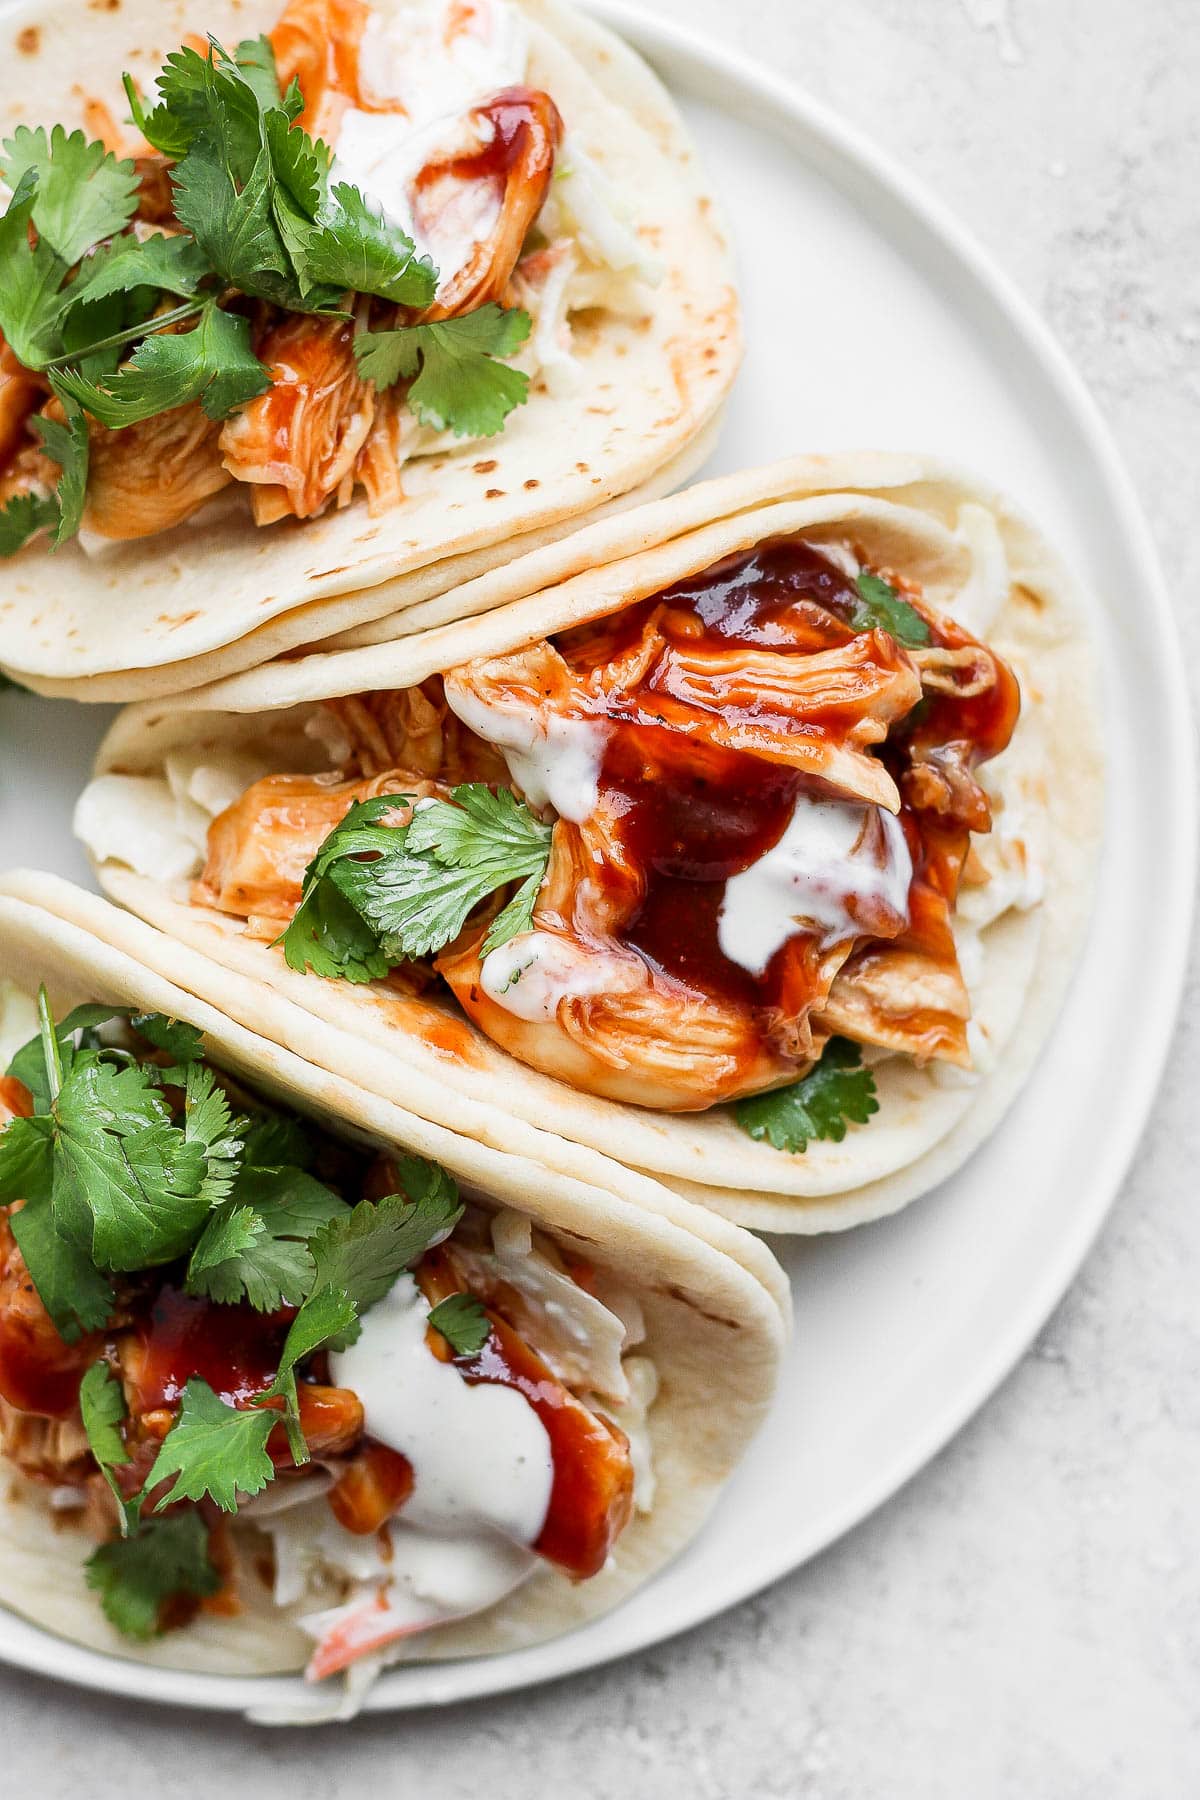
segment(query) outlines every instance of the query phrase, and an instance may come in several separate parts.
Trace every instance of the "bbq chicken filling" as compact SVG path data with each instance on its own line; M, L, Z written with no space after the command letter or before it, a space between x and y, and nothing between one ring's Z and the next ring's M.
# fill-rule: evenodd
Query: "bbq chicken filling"
M276 941L293 966L429 992L441 984L482 1032L517 1058L584 1090L651 1108L688 1112L791 1083L811 1072L832 1037L851 1040L873 1058L894 1055L970 1069L972 1004L954 932L959 894L991 882L998 911L1015 900L971 846L991 831L991 799L979 769L1008 745L1019 711L1018 681L1003 661L894 572L868 570L841 548L777 539L547 642L455 668L414 688L328 700L306 728L330 759L327 773L263 775L213 819L193 902L244 919L250 934ZM434 950L456 861L480 876L484 897ZM470 838L481 796L521 796L520 818L494 820L490 837ZM346 922L369 927L365 963L327 955ZM532 843L528 862L488 865L521 822ZM1025 868L1027 905L1037 894L1021 843L1001 846ZM489 865L524 877L488 894Z
M168 530L240 492L258 525L311 517L363 495L372 513L397 504L407 461L496 433L535 379L557 394L577 385L572 322L604 310L641 318L660 272L584 148L572 139L551 95L527 82L530 47L520 11L498 0L290 0L268 40L274 67L265 74L254 43L233 54L196 37L186 48L212 60L217 113L202 144L174 157L127 133L99 100L87 107L92 149L115 196L105 238L53 261L63 247L35 200L30 240L65 283L52 309L15 344L0 340L0 553L8 554L41 530L82 531L84 549ZM309 162L264 130L271 183L270 217L249 216L259 170L236 173L233 193L199 191L197 162L219 140L233 168L245 107L223 101L220 77L276 82L275 117L311 139ZM177 81L156 110L150 94L140 121L152 136L188 131L198 103ZM167 251L124 287L109 268L116 256L182 239L195 256L165 270ZM230 231L256 232L257 272L240 287L220 208L232 208ZM363 358L366 344L415 328L404 354L386 363ZM212 328L212 345L196 355L163 343ZM176 395L177 357L205 391ZM58 169L46 144L40 176L67 183L74 167ZM331 222L340 239L334 263L319 232ZM415 378L439 357L437 391ZM65 491L87 481L82 513ZM22 164L4 165L13 187Z
M112 1212L89 1233L57 1241L66 1273L47 1248L67 1213L61 1187L12 1200L23 1154L20 1135L50 1104L14 1075L0 1084L0 1403L0 1439L26 1499L40 1495L100 1540L87 1574L115 1625L141 1638L188 1623L198 1612L238 1613L249 1585L269 1587L276 1604L314 1639L310 1679L397 1655L402 1640L491 1607L547 1567L582 1581L600 1572L633 1513L654 1499L647 1417L657 1389L653 1361L632 1352L645 1334L637 1299L603 1271L568 1257L521 1213L460 1205L449 1177L435 1165L365 1155L274 1112L202 1064L185 1074L121 1022L80 1037L66 1020L59 1116L76 1104L80 1083L110 1104L79 1131L121 1130L123 1151L153 1197L136 1133L150 1118L213 1152L206 1178L223 1182L183 1251L148 1241L143 1219L130 1216L114 1249ZM86 1181L56 1169L84 1211L95 1201ZM213 1104L226 1115L219 1144L209 1130ZM156 1018L136 1022L163 1043ZM126 1102L133 1119L112 1125Z

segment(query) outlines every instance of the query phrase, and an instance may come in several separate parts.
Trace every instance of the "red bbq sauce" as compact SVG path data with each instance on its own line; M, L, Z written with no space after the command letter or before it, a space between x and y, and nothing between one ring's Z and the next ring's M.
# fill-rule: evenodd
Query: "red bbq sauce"
M574 1398L540 1358L499 1314L489 1308L490 1335L475 1356L452 1358L467 1383L508 1386L523 1395L537 1415L549 1438L553 1470L551 1492L542 1529L531 1548L580 1580L599 1573L632 1511L633 1472L624 1436L607 1427ZM422 1258L417 1277L427 1298L435 1302L462 1288L448 1260L436 1249ZM440 1340L431 1332L435 1354Z
M247 1304L227 1305L192 1296L166 1285L132 1331L133 1341L125 1360L131 1412L143 1413L177 1406L190 1377L201 1377L225 1403L240 1406L270 1386L277 1372L279 1355L292 1313L287 1309L271 1314L261 1314Z
M653 669L609 700L613 724L598 784L609 808L621 818L620 837L645 882L641 902L617 936L655 968L706 995L750 1009L796 1008L796 961L785 944L758 977L730 960L720 948L718 926L726 881L754 864L781 840L805 780L798 772L743 751L710 746L669 727L644 723L656 710ZM598 668L638 642L652 614L668 641L718 655L741 648L807 656L848 643L856 634L849 621L859 600L852 583L836 565L808 543L793 539L769 541L676 584L614 618L565 636L560 647L576 669ZM815 957L801 957L801 965L815 974Z

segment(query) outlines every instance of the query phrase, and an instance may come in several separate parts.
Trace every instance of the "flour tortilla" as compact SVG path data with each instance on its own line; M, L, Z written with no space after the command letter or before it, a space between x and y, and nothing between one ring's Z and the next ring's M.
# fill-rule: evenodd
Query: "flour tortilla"
M540 379L499 436L426 456L404 465L405 501L372 520L362 499L318 519L259 528L240 510L88 555L74 542L53 555L36 546L6 565L0 591L0 667L38 692L96 700L127 699L175 692L426 599L523 547L529 549L624 495L647 497L698 468L740 358L740 320L725 234L673 102L643 63L612 34L552 0L518 0L532 39L528 79L553 93L571 134L599 169L665 271L640 317L581 313L575 340L581 375L575 392L555 398ZM7 15L10 42L25 25L36 49L10 58L0 85L0 136L20 122L80 124L85 97L102 98L119 109L121 69L148 76L188 30L204 29L227 42L271 28L284 0L141 0L114 12L59 0Z
M44 906L20 897L37 883L0 879L0 973L26 990L45 980L56 1013L89 999L163 1012L202 1028L209 1057L268 1095L354 1137L437 1160L452 1173L469 1199L520 1210L567 1251L615 1274L641 1301L661 1391L649 1417L658 1487L652 1511L635 1516L604 1573L577 1584L547 1568L488 1614L412 1641L410 1657L441 1658L514 1649L554 1636L610 1609L678 1551L698 1529L765 1413L787 1335L790 1305L783 1273L763 1245L742 1231L596 1155L580 1162L577 1178L554 1174L532 1139L517 1154L474 1142L350 1084L328 1064L315 1067L215 1010L228 996L243 1010L256 999L243 978L232 976L91 895L48 880ZM0 1465L0 1536L0 1602L46 1629L105 1653L161 1666L213 1673L254 1675L302 1668L312 1644L247 1577L246 1613L232 1620L201 1616L192 1626L142 1647L113 1632L83 1582L79 1567L93 1546L83 1534L52 1519L30 1485ZM329 1704L328 1689L310 1696L315 1707Z
M101 749L97 771L161 779L167 756L181 752L216 766L238 753L263 769L320 768L323 753L303 728L322 697L409 685L477 656L502 654L660 589L764 538L792 532L919 578L932 605L955 614L1013 662L1023 683L1023 712L1011 749L984 771L1000 800L995 838L975 840L986 860L1015 831L1043 868L1041 904L1007 910L978 933L983 971L970 984L979 1056L974 1076L893 1056L875 1067L881 1110L867 1125L793 1156L747 1138L728 1111L673 1116L594 1098L515 1062L445 1005L295 974L268 945L247 939L240 922L190 904L187 880L167 881L119 862L136 839L141 790L131 790L125 817L118 806L99 874L110 894L178 939L260 983L253 1021L262 1032L311 1055L335 1028L343 1042L338 1066L362 1086L501 1146L520 1130L552 1122L556 1142L609 1151L745 1225L783 1233L839 1229L891 1212L954 1171L997 1123L1031 1070L1059 1009L1085 928L1101 819L1102 765L1091 654L1077 597L1050 547L1001 495L924 457L872 454L803 458L721 479L596 525L488 577L489 610L380 643L281 661L160 705L133 706L119 717ZM457 1035L445 1041L437 1022L454 1021Z

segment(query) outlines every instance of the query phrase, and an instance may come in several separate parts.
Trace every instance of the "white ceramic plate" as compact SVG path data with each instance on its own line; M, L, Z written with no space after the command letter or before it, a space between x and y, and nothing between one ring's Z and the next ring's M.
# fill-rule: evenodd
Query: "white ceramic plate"
M557 1642L512 1655L392 1671L369 1695L371 1709L410 1708L542 1682L645 1647L709 1617L791 1570L861 1520L945 1444L1011 1368L1071 1281L1113 1199L1147 1117L1172 1029L1190 924L1195 846L1191 735L1176 632L1143 518L1097 411L1042 325L954 222L874 151L805 96L702 39L606 4L602 12L649 57L679 96L723 199L740 248L749 349L714 470L728 470L803 449L869 446L926 449L963 461L1010 488L1065 549L1094 597L1094 626L1105 660L1109 777L1106 852L1093 927L1065 1014L1030 1086L993 1141L950 1183L901 1215L847 1236L777 1246L795 1281L796 1339L773 1416L702 1539L623 1609ZM0 703L0 839L7 855L89 879L69 832L70 804L108 714L7 695ZM0 1614L0 1658L120 1694L263 1713L300 1697L299 1681L210 1679L102 1659Z

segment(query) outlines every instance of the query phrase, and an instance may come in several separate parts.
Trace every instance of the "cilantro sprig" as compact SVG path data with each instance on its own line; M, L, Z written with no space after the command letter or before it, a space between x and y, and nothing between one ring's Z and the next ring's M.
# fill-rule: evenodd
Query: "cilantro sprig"
M789 1086L736 1102L736 1121L753 1139L769 1141L776 1150L803 1154L811 1140L844 1141L848 1123L865 1124L879 1109L872 1072L862 1066L859 1047L847 1039L830 1038L819 1061L801 1080Z
M428 1316L428 1323L441 1333L457 1357L470 1358L479 1354L490 1335L491 1325L484 1307L476 1297L466 1292L451 1294L432 1308Z
M397 963L435 953L458 936L474 908L501 889L517 882L517 890L491 922L482 947L485 954L531 926L534 905L548 862L553 827L537 819L510 791L470 782L454 789L451 799L418 802L407 825L388 825L388 817L412 803L409 795L387 795L356 803L326 838L306 871L300 907L279 941L291 968L356 982L378 979Z
M931 641L930 626L917 610L901 597L896 589L882 578L866 570L860 570L855 579L856 598L849 621L856 631L863 632L877 628L887 631L899 644L909 648L926 647Z
M99 1596L103 1612L116 1629L135 1640L147 1641L159 1633L164 1605L182 1594L201 1599L218 1591L221 1578L208 1553L209 1530L199 1512L187 1509L165 1518L146 1519L130 1536L115 1538L98 1547L85 1564L86 1582Z
M497 359L512 356L530 334L531 322L528 313L488 303L466 316L361 334L354 343L360 372L382 389L409 378L407 402L421 423L462 436L489 437L501 431L509 414L528 397L529 376Z

